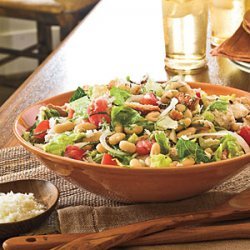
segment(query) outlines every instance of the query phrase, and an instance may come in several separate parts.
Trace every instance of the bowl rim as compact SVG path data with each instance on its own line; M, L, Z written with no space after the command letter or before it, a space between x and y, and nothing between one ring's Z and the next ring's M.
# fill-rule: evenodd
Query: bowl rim
M26 148L30 149L31 152L35 151L39 156L49 158L60 162L64 161L75 164L83 166L86 168L89 168L107 169L127 171L134 171L134 170L145 173L155 171L160 172L173 171L196 170L203 169L206 167L217 167L229 163L236 163L240 161L249 159L250 163L250 152L241 156L216 162L204 163L196 164L188 166L179 167L175 166L162 168L145 168L135 167L131 168L122 166L114 166L110 165L86 162L65 157L51 154L44 151L32 145L28 142L23 139L19 134L17 129L19 121L23 114L33 107L39 105L41 105L56 97L59 98L74 92L75 91L68 91L42 100L33 104L26 108L19 114L15 120L13 128L14 133L19 142ZM250 99L250 93L245 91L227 86L219 85L210 83L200 82L186 82L194 88L198 88L202 89L202 86L207 87L212 87L216 89L226 89L233 93L240 94Z
M11 181L4 182L0 184L5 184L22 181L23 182L28 181L26 182L35 181L39 181L44 183L46 182L53 186L54 189L55 187L56 194L56 198L52 205L43 212L42 213L35 216L27 219L14 222L0 223L0 227L7 226L5 227L12 225L16 225L26 223L30 222L29 221L38 219L46 214L53 211L56 206L58 202L60 195L59 188L50 181L45 180L41 179L37 179L31 178L33 179L22 179Z

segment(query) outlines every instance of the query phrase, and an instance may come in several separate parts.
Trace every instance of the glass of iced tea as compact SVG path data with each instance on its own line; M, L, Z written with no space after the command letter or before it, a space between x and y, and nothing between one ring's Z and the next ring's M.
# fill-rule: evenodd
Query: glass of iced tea
M240 25L243 19L243 17L247 7L247 3L250 0L210 0L209 5L210 12L211 28L212 33L211 36L211 43L216 46L220 45L226 39L233 35Z
M166 69L176 72L186 74L190 74L198 72L206 66L206 46L208 10L208 2L205 0L162 0L163 20L164 30L165 50L166 54L165 63Z

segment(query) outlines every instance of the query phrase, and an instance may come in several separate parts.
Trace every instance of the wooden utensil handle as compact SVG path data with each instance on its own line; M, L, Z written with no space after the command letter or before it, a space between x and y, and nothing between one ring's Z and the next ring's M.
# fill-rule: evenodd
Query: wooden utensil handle
M179 243L196 242L217 240L234 239L250 239L250 223L236 223L238 224L216 225L198 226L192 227L174 228L176 229L167 230L146 236L135 239L125 243L124 246L130 246L155 245L175 243Z
M88 235L86 234L82 234L78 233L80 234L58 234L40 235L24 236L14 237L7 240L3 243L3 249L6 250L35 250L33 249L40 250L45 250L58 246L62 244L66 244L66 243L78 238L78 237Z
M250 223L236 223L238 224L217 225L213 225L190 227L179 228L167 230L146 236L132 240L123 244L123 246L155 245L161 244L176 243L194 242L203 241L220 240L227 239L250 239ZM43 250L52 248L59 245L64 244L87 234L55 234L53 235L46 235L28 236L24 236L12 238L8 240L4 243L4 250L32 250L34 249L39 250Z
M85 250L109 249L115 246L120 245L133 239L146 235L162 231L167 229L174 228L180 226L188 225L196 223L205 223L217 221L222 221L231 218L248 217L250 216L250 212L249 208L235 208L228 206L228 208L222 211L219 207L213 210L196 213L190 213L178 215L170 216L138 223L133 224L104 231L99 233L92 234L85 236L81 237L66 244L53 248L55 250L74 250L78 249L80 250L87 249Z

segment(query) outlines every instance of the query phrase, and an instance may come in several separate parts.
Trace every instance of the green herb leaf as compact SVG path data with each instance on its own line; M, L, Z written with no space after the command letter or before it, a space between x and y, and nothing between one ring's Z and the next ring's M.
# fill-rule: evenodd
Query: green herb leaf
M167 138L165 133L163 132L157 132L159 133L155 134L155 138L156 142L160 145L162 155L163 154L168 154L170 148L169 139Z
M80 87L79 86L73 94L69 102L72 102L78 99L87 95L84 90Z
M112 87L110 91L110 95L114 97L115 98L114 103L114 104L119 105L123 105L124 103L131 95L128 91L115 87Z
M196 143L194 141L186 140L182 139L179 139L176 145L177 150L179 158L182 159L186 158L184 157L192 156L195 160L198 163L202 162L206 163L211 161L205 153L203 149Z

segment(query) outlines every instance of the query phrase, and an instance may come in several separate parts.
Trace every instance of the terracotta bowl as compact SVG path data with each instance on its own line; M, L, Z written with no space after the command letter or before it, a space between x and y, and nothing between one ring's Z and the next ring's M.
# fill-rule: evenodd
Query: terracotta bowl
M235 175L246 167L246 164L250 162L250 153L233 159L216 162L186 167L172 167L163 169L143 168L135 168L131 169L122 167L87 163L46 153L26 142L21 136L26 129L33 125L40 106L46 104L51 103L57 105L61 105L68 101L72 93L71 91L45 100L31 106L23 111L15 121L14 132L20 143L29 151L35 155L50 169L58 175L79 186L93 193L115 200L125 202L158 202L179 200L200 194L223 182L229 178ZM245 96L250 98L250 94L240 90L232 88L204 83L191 83L190 85L195 88L201 88L209 94L221 94L225 95L234 93L238 96Z

